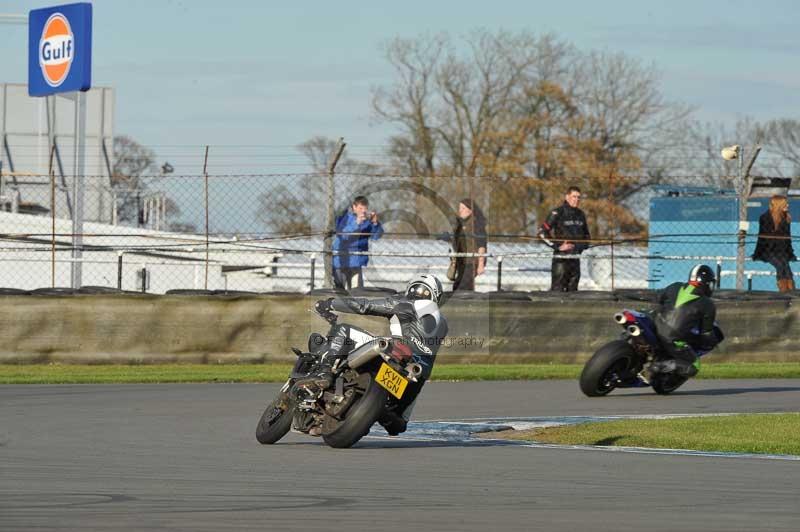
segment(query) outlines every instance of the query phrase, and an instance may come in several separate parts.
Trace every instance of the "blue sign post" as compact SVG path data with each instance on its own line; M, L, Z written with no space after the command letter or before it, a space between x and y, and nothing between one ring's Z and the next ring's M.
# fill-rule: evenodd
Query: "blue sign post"
M72 224L71 286L79 289L82 284L82 240L84 215L85 171L86 92L91 88L92 5L88 3L76 3L31 10L29 16L28 57L28 92L31 97L46 97L52 95L60 95L75 102L75 116L72 188L74 200L71 216Z

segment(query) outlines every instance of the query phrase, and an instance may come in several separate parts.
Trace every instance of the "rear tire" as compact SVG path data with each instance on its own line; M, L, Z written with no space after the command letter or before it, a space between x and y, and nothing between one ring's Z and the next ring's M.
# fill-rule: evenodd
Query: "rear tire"
M655 392L660 395L667 395L674 391L688 381L688 377L672 374L657 374L651 379L651 384Z
M369 374L369 382L362 397L352 406L348 410L343 421L339 422L330 432L323 432L322 436L324 441L330 446L336 448L348 448L355 444L364 436L368 434L371 427L381 415L386 405L388 397L388 391L376 383L373 375Z
M631 346L623 340L617 340L609 343L599 349L586 363L580 377L580 389L587 396L592 397L605 396L617 386L612 381L614 374L619 375L627 373L635 364L636 356Z
M260 444L274 444L287 434L290 430L295 408L293 403L286 392L281 392L266 408L259 421L256 430L256 437Z

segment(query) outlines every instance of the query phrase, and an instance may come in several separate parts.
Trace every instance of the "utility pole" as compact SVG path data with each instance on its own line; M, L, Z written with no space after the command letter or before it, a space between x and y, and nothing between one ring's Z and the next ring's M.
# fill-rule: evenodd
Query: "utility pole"
M747 165L744 164L744 149L740 151L739 146L723 149L723 158L728 159L724 151L730 149L733 154L733 158L738 158L738 170L737 189L739 209L739 226L737 236L736 284L736 290L740 291L744 289L745 248L747 231L749 228L749 223L747 219L747 206L752 189L752 184L753 180L750 172L762 148L758 143L754 147Z
M338 143L331 156L328 167L327 188L327 206L326 227L323 246L324 250L323 256L324 260L325 270L324 286L328 288L333 287L333 281L332 260L333 262L332 248L333 236L335 232L335 184L334 179L335 173L335 169L346 145L343 138L339 137Z

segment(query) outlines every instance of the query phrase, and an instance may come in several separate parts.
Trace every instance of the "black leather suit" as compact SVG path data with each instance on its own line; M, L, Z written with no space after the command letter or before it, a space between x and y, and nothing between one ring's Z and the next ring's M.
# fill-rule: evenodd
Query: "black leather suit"
M400 403L400 412L412 404L432 370L436 355L448 332L447 322L440 312L437 303L427 300L410 300L403 297L389 297L378 299L342 297L331 300L331 309L336 312L384 317L389 319L392 336L403 338L406 345L411 348L414 360L422 366L423 372L417 383L410 383ZM335 324L332 328L330 349L325 358L340 356L348 338L349 331L346 325Z
M720 341L714 329L714 325L716 314L716 308L711 298L705 295L702 289L687 283L676 282L663 289L659 295L659 307L655 316L655 323L658 334L669 354L680 360L691 363L696 360L695 348L707 351L714 348ZM684 342L689 346L683 347L675 343Z
M562 258L562 256L578 255L590 246L587 240L591 238L585 216L581 209L572 207L565 201L562 205L553 210L542 225L538 234L547 245L554 249L551 271L551 291L577 291L581 274L580 267L580 259L574 258ZM558 249L564 242L574 242L574 249L567 251L562 251Z

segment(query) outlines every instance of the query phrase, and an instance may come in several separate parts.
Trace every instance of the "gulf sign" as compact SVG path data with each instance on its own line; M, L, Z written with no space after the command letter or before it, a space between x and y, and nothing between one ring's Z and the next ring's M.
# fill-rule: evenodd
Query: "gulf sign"
M31 10L29 14L29 74L28 87L30 96L44 96L60 92L85 91L91 87L91 50L92 6L88 3L78 3Z

